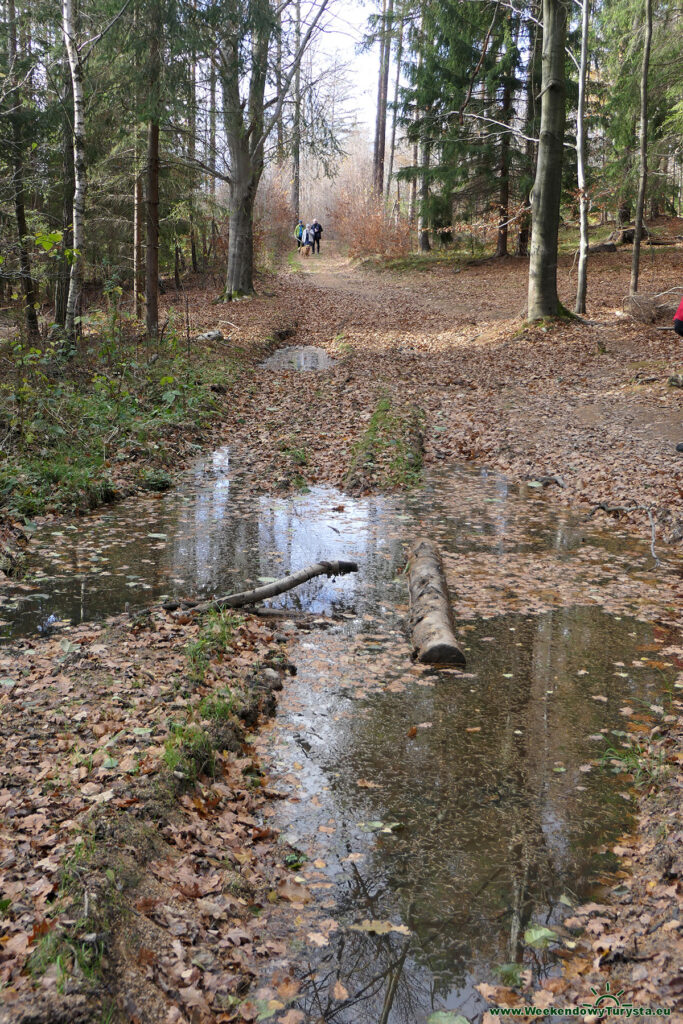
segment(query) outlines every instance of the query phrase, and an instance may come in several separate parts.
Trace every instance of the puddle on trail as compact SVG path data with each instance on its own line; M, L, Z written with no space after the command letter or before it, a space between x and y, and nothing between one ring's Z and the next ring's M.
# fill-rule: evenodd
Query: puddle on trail
M650 730L645 711L662 696L663 673L645 660L652 647L652 627L633 619L608 615L595 608L569 607L534 616L508 615L461 626L469 664L465 674L412 667L400 622L390 615L302 637L293 651L299 674L286 686L277 720L258 745L270 760L271 783L288 793L268 822L308 858L298 871L324 908L298 927L306 949L296 964L306 970L305 983L298 1004L309 1020L365 1024L424 1024L433 1012L450 1010L474 1021L487 1007L474 986L497 981L496 967L516 961L539 977L553 971L553 957L523 946L524 931L537 924L551 928L571 912L569 906L600 896L600 879L616 865L605 847L627 828L630 818L629 785L595 763L604 751ZM353 928L368 921L388 922L410 932L373 935ZM333 997L338 982L348 994L348 1001ZM634 712L628 718L619 712L629 704Z
M261 365L265 368L276 370L292 370L303 371L324 370L328 369L333 365L333 361L325 349L314 346L288 346L277 350Z
M520 959L539 973L553 968L547 956L519 946L526 927L559 922L569 904L593 894L611 859L595 848L614 839L629 823L627 784L592 763L605 751L650 728L644 719L650 704L660 702L672 668L658 660L650 619L667 592L667 581L652 575L647 546L591 533L550 509L537 490L520 495L499 476L465 469L433 472L423 490L408 497L350 498L327 486L288 499L253 495L223 448L195 468L176 491L120 503L69 526L46 524L32 540L34 579L2 588L6 637L47 628L54 619L88 620L148 604L163 594L208 595L238 590L325 558L357 558L361 572L335 581L318 578L273 602L278 606L336 615L327 629L298 633L290 650L299 674L287 683L276 719L256 740L285 799L274 802L268 821L309 857L299 870L318 899L305 909L288 959L268 966L305 975L299 1004L309 1019L347 1024L424 1024L435 1011L452 1010L473 1019L484 1007L474 985L492 979L495 965ZM465 674L412 665L406 626L405 539L424 531L436 537L443 549L468 664ZM402 930L377 936L350 927L367 919L391 922ZM276 906L270 928L284 927L285 915ZM607 583L609 615L599 607Z

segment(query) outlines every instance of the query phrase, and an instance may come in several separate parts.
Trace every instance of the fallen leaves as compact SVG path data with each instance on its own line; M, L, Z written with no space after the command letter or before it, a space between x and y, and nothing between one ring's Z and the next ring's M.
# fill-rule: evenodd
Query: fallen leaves
M386 920L374 920L366 919L360 923L349 925L350 930L370 933L380 935L385 935L393 932L404 935L411 935L410 929L404 925L398 925Z

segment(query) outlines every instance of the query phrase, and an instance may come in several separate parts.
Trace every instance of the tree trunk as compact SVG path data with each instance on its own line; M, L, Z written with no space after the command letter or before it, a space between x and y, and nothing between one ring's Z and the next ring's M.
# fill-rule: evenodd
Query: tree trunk
M136 159L134 190L133 244L133 278L134 300L134 316L139 319L142 314L142 298L144 286L143 261L143 238L142 229L143 207L143 187L142 176L138 168Z
M85 145L85 114L82 67L75 37L75 19L74 0L62 0L62 30L70 69L73 95L73 137L74 183L72 228L73 238L73 250L65 322L65 334L70 340L76 336L76 319L79 313L84 272L84 222L87 185Z
M420 207L418 217L418 243L420 252L428 252L431 248L429 237L429 178L428 174L430 163L430 143L422 142L420 189Z
M295 223L300 219L300 143L301 121L301 84L300 65L298 65L294 75L293 115L292 128L292 177L290 202ZM295 7L295 53L299 52L301 44L301 7L300 0L296 0Z
M531 217L531 205L527 198L533 180L536 157L536 145L534 139L537 133L536 116L536 96L538 72L538 57L540 33L536 21L528 20L527 25L529 44L529 56L527 69L525 125L528 138L525 140L524 153L524 177L528 183L524 185L525 205L520 220L516 251L517 256L528 257Z
M152 0L150 12L148 77L150 104L150 116L147 132L146 186L145 193L146 221L145 286L146 330L149 341L158 337L159 252L159 137L161 56L160 51L161 21L158 0Z
M415 653L419 661L425 663L466 665L465 656L455 637L452 610L440 555L436 545L428 538L418 538L411 547L408 564L409 588L413 642Z
M499 173L500 177L499 202L499 220L497 238L496 257L502 257L508 254L509 185L510 184L509 171L510 137L510 131L504 131L501 136ZM504 79L501 112L501 120L507 125L509 120L511 105L511 89L510 78L507 74Z
M31 262L26 240L28 234L25 213L25 197L22 130L19 116L22 103L21 90L17 87L13 94L13 109L11 113L12 147L13 194L19 249L20 276L24 298L26 325L29 336L36 336L39 331L36 307L36 294L31 272ZM16 14L14 0L8 0L8 39L9 73L10 79L14 78L17 54Z
M580 315L586 312L587 269L589 243L588 230L588 211L589 199L586 186L586 157L585 98L587 74L589 11L590 0L582 0L581 49L579 70L576 147L577 155L577 179L579 195L580 245L575 312Z
M256 187L249 185L240 193L235 186L231 189L229 231L228 266L226 288L226 295L232 297L242 296L253 293L253 209Z
M564 0L543 0L542 100L540 137L536 173L532 195L532 231L528 291L528 319L534 320L557 315L559 306L557 291L557 254L560 211L565 113L565 78L564 71L567 10Z
M212 61L210 76L210 100L209 123L209 145L208 164L212 172L210 178L209 187L211 198L215 200L216 184L215 172L216 165L216 69ZM212 210L212 231L214 226L213 212Z
M148 125L147 147L146 190L145 202L146 208L146 242L145 285L146 329L149 340L155 339L158 334L158 290L159 268L159 124L151 120Z
M62 125L62 168L63 179L62 186L63 190L62 203L62 241L60 246L61 256L58 265L58 273L55 292L55 323L57 327L63 330L66 322L66 314L70 277L70 268L64 252L73 247L73 240L71 227L72 223L74 188L74 171L73 150L71 136L71 124L65 114ZM70 90L70 79L65 101L67 101Z
M394 89L389 164L386 185L386 198L388 202L390 194L394 163L396 138L398 106L401 66L403 48L403 37L404 27L403 22L399 22L398 41L396 59L396 75Z
M373 167L373 182L375 193L380 198L384 196L384 169L386 138L386 126L392 33L393 8L394 0L384 0L381 41L375 140Z
M645 33L640 88L641 101L640 116L640 164L639 187L636 210L630 286L630 295L636 294L638 288L640 257L640 248L643 229L643 216L648 177L647 148L648 85L648 80L650 53L652 34L652 0L645 0Z
M409 202L408 219L411 227L415 224L417 207L417 174L412 179L410 185ZM417 168L419 156L418 144L416 141L413 145L412 160L413 167Z

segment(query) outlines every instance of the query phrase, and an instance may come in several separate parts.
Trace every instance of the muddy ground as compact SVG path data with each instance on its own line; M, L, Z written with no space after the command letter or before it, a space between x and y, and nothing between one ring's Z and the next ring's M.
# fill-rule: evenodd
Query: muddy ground
M0 781L2 909L0 976L5 986L0 1021L251 1021L266 1011L283 1024L306 1024L294 1002L300 984L294 969L257 988L264 964L285 952L268 915L295 916L309 900L286 850L267 826L269 802L278 798L262 773L250 737L258 714L272 710L272 692L287 679L287 645L292 633L252 617L238 622L221 650L211 639L201 681L189 656L205 626L157 610L26 642L4 656L3 730L6 755ZM360 495L414 484L422 465L469 462L502 470L514 483L544 491L548 499L643 538L661 560L666 586L657 585L660 655L681 670L681 534L683 519L682 391L667 382L683 368L680 338L622 315L630 268L629 250L594 257L590 270L587 320L524 327L526 265L515 259L405 274L353 266L329 244L320 256L263 284L261 296L226 307L211 306L211 296L197 290L193 329L220 328L245 364L225 405L225 440L237 446L254 488L281 493L326 481ZM602 903L578 909L568 929L564 972L535 993L492 985L484 994L493 1004L578 1005L609 981L636 1004L681 1009L680 870L681 702L650 736L669 769L663 784L640 786L640 832L619 841L624 873ZM332 367L317 373L273 372L261 366L264 356L283 344L319 345L332 357ZM647 251L640 288L650 294L683 285L683 248ZM571 306L573 261L565 257L560 266L560 297ZM226 712L217 702L228 678L239 699Z

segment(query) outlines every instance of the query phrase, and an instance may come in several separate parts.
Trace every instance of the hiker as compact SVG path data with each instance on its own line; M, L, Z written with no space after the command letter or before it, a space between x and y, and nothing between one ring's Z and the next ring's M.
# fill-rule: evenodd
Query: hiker
M313 242L313 233L310 224L306 224L303 230L301 242L303 247L303 255L306 257L310 255L312 242Z
M312 232L312 251L315 255L317 244L317 252L320 253L320 241L323 229L317 219L314 219L311 226Z
M304 228L303 221L300 219L295 227L294 235L297 240L297 249L301 249L303 243L302 239Z

